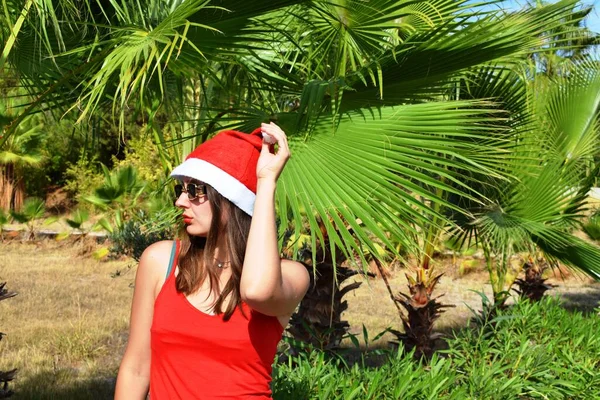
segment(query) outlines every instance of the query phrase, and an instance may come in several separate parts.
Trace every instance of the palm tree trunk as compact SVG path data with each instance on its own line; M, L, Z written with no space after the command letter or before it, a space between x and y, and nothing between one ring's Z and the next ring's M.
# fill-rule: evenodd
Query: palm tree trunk
M11 208L13 196L14 188L13 175L14 177L14 166L10 164L6 164L0 167L0 208L5 210L9 210Z
M13 192L12 205L12 209L16 211L20 211L23 206L25 194L25 189L24 180L22 176L13 181Z

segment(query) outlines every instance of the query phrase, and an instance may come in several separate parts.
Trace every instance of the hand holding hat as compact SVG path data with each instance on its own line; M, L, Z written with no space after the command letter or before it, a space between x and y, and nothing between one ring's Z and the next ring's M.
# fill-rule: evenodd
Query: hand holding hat
M263 143L261 153L257 165L257 179L269 179L275 181L277 180L290 156L290 153L287 141L287 137L281 128L272 122L269 124L261 123L261 131L263 138ZM278 149L276 153L271 152L272 147L276 142L278 145Z

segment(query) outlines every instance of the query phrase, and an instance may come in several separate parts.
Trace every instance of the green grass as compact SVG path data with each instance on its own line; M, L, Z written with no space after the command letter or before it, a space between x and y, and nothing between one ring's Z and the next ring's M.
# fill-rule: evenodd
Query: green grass
M437 354L427 366L413 361L410 354L388 351L383 365L373 369L366 354L359 362L348 368L335 360L327 360L323 354L314 353L309 356L300 357L276 368L274 383L275 399L499 399L600 399L600 316L567 311L555 299L549 298L538 304L520 303L497 316L494 320L461 330L448 342L449 348Z

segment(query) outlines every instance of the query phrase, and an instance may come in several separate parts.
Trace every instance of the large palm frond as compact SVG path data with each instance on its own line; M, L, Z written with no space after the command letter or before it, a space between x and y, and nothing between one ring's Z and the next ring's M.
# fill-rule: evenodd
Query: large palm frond
M470 220L462 220L463 236L474 235L498 254L509 246L519 251L526 250L532 244L536 244L549 256L580 269L595 278L600 278L600 248L586 243L571 234L571 230L578 226L586 208L586 197L597 173L598 166L586 175L582 166L584 162L593 162L592 156L599 144L600 91L599 68L593 63L573 66L570 74L553 80L549 87L546 78L541 75L529 88L530 116L527 123L518 127L517 132L518 141L511 173L516 179L499 186L500 190L486 193L491 197L488 206L483 208L479 205L470 207L474 217Z
M324 223L330 243L347 251L361 254L362 246L377 254L372 238L366 235L366 229L390 248L397 242L417 253L416 244L412 240L413 225L421 225L435 212L427 205L433 202L443 202L448 208L455 208L436 194L436 189L461 193L468 192L467 184L458 179L460 172L476 170L499 176L485 164L491 159L504 156L500 140L492 145L492 139L496 134L495 118L486 115L491 111L482 102L438 102L434 103L381 108L377 114L361 113L346 114L334 129L330 120L323 119L318 123L308 144L302 137L292 137L291 144L293 155L281 178L281 185L276 196L282 212L282 229L286 229L292 220L297 232L302 231L300 210L306 210L314 247L317 240L324 242L317 219ZM285 120L280 122L285 127Z

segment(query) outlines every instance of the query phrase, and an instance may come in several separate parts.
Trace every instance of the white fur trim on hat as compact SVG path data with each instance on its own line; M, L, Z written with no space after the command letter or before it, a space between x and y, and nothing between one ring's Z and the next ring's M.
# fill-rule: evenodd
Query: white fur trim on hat
M242 183L240 181L219 168L203 160L196 158L191 158L186 160L172 171L171 177L175 179L182 180L185 178L191 178L205 183L211 186L223 196L229 200L249 215L252 216L256 195Z

